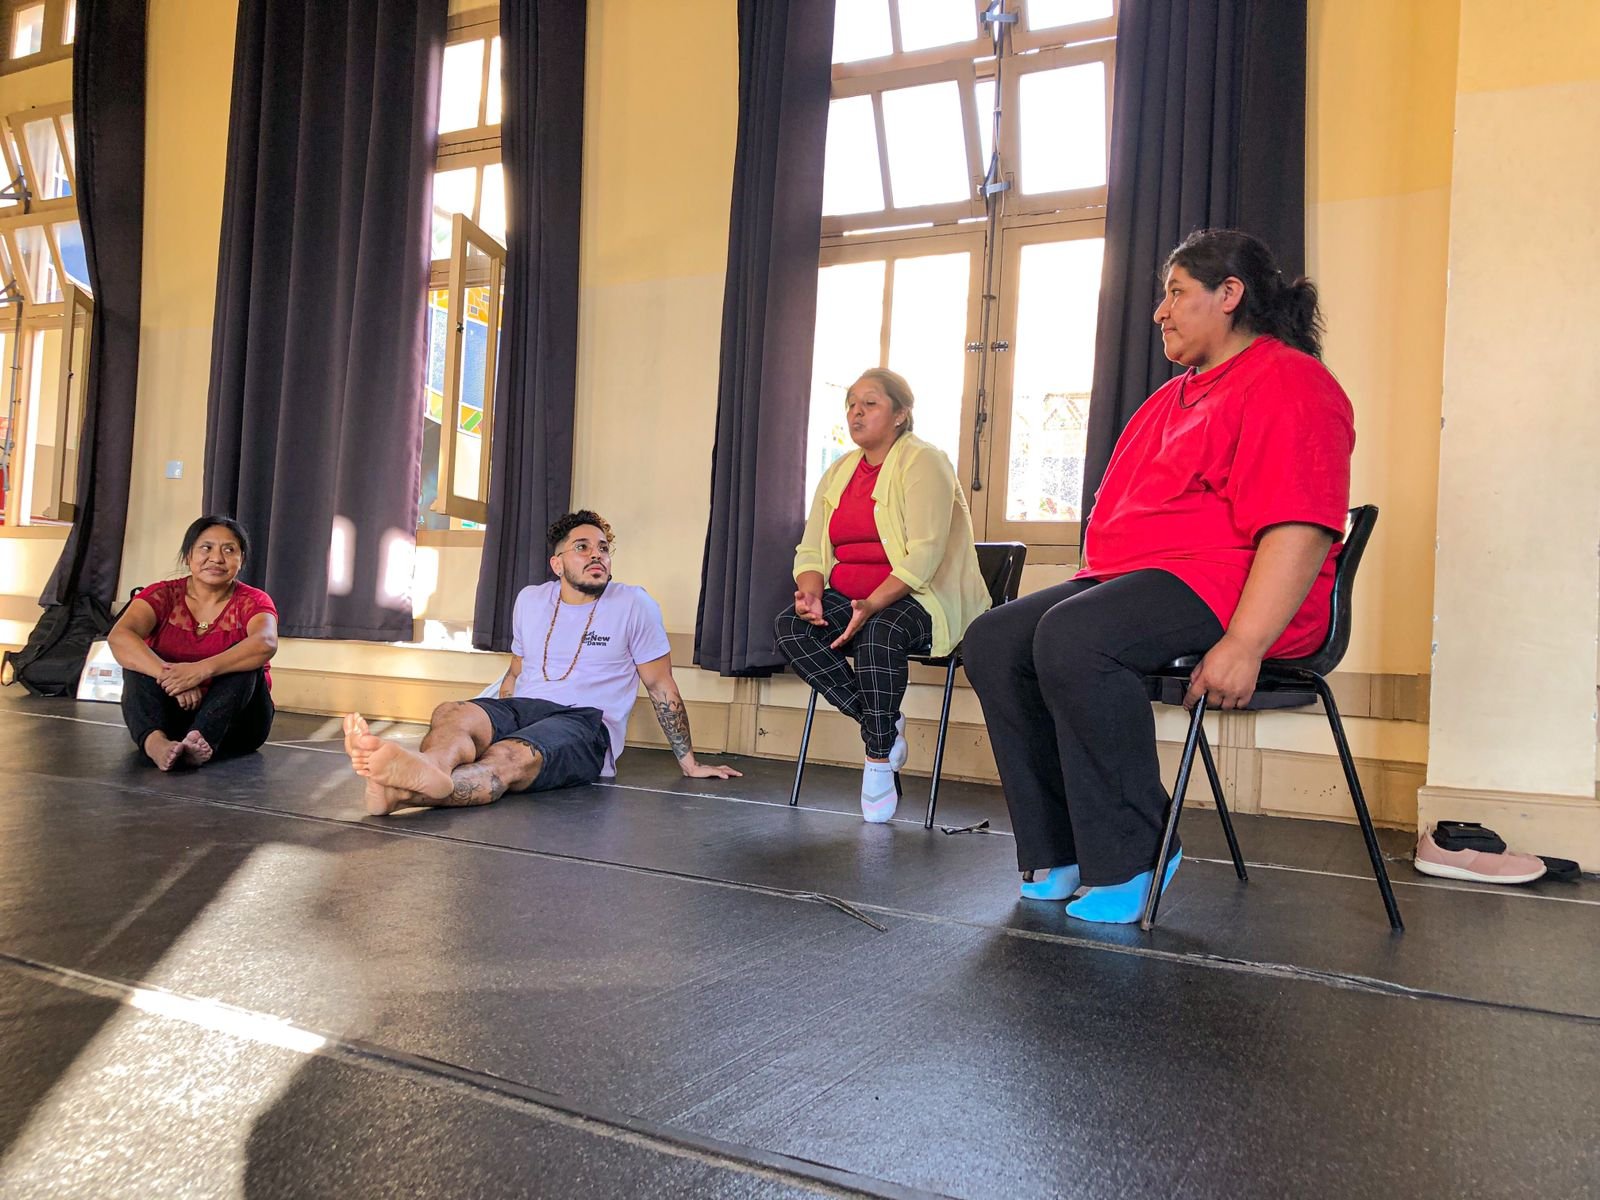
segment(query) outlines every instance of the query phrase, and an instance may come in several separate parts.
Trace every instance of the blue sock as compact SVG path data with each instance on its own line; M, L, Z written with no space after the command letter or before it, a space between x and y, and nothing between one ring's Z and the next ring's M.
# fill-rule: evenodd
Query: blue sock
M1065 906L1068 916L1090 922L1117 924L1134 924L1142 918L1146 896L1152 879L1153 871L1146 871L1118 885L1092 887L1081 897ZM1182 859L1181 850L1168 861L1162 884L1163 895Z
M1059 901L1070 898L1080 885L1080 872L1077 863L1065 866L1055 867L1044 871L1034 870L1034 880L1021 882L1021 896L1026 899Z

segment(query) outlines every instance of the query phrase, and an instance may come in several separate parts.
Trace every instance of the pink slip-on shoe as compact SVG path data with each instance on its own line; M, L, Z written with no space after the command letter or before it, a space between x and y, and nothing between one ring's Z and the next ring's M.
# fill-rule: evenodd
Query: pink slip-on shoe
M1415 869L1423 874L1444 878L1494 884L1520 884L1534 881L1546 874L1545 864L1536 856L1511 852L1498 853L1470 850L1449 851L1437 845L1431 829L1420 835L1414 859Z

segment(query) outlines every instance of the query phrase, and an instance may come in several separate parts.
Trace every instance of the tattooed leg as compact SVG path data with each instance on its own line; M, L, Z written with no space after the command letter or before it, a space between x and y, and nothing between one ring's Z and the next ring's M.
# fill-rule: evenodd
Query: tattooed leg
M530 789L543 766L543 755L523 741L512 739L492 744L477 762L457 767L451 773L452 793L449 798L437 803L448 806L472 806L492 803L509 791L516 792Z
M501 797L507 789L504 781L486 763L476 763L456 768L451 774L453 788L451 797L439 803L444 806L472 806L489 804Z

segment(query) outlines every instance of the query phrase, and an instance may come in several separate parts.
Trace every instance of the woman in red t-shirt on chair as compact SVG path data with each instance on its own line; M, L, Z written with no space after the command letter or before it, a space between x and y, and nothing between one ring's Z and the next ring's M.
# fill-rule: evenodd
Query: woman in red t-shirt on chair
M974 617L989 608L990 596L978 566L969 509L950 461L940 449L912 434L914 397L907 381L892 371L876 367L863 373L846 392L847 425L857 448L823 472L794 561L795 602L775 619L776 645L799 675L840 711L860 723L865 754L860 802L864 819L875 824L890 821L897 806L896 775L908 757L901 704L907 687L910 655L949 655Z
M239 754L256 750L268 737L275 711L270 695L269 661L277 650L277 611L268 594L236 580L248 553L248 538L241 524L226 516L206 515L191 523L179 553L189 575L145 587L128 605L107 640L124 673L122 712L135 744L164 772L180 762L199 767L218 754Z
M1132 923L1141 914L1168 802L1157 759L1154 718L1142 677L1180 655L1204 652L1186 696L1228 710L1249 703L1263 658L1307 655L1325 637L1335 559L1346 518L1354 434L1352 405L1320 360L1320 317L1314 285L1302 278L1287 284L1263 243L1238 231L1208 230L1192 234L1166 259L1164 296L1154 314L1168 359L1188 369L1145 401L1120 437L1098 491L1078 576L981 616L967 632L965 667L984 711L1013 823L1025 898L1062 900L1087 885L1087 893L1067 905L1068 916L1108 923ZM1180 850L1164 865L1164 888L1181 860Z

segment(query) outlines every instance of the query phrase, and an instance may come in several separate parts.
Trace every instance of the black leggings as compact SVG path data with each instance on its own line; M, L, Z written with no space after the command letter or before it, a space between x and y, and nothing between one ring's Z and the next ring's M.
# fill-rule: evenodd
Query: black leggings
M255 750L269 737L275 711L262 669L218 675L212 680L203 700L193 712L185 711L174 698L166 694L152 676L125 669L121 704L124 719L135 744L143 751L146 738L157 729L176 741L195 728L218 755L244 754Z
M1162 570L1144 570L1109 581L1073 580L1029 595L979 616L966 633L963 648L964 667L981 702L1015 832L1019 867L1025 871L1078 863L1083 883L1094 886L1119 884L1153 867L1168 800L1157 756L1154 715L1142 676L1181 655L1205 652L1219 640L1224 630L1207 605L1183 582Z

